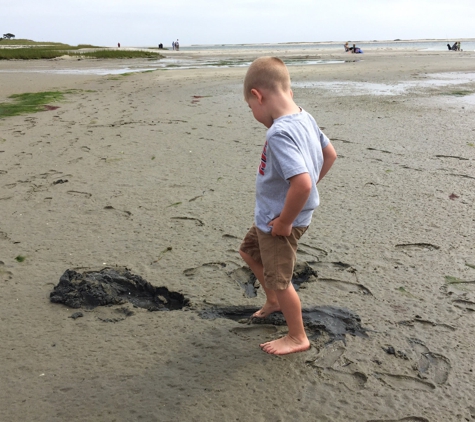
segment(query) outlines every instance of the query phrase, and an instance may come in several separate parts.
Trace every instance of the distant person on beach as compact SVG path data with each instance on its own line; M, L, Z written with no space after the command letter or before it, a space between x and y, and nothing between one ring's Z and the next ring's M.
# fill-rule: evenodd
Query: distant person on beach
M319 204L319 197L316 185L330 169L337 156L329 140L320 130L313 117L294 103L288 69L280 59L273 57L262 57L255 60L248 69L244 82L244 96L256 120L268 128L257 174L255 216L253 225L245 236L240 247L240 254L259 281L266 295L266 301L262 308L253 314L252 318L264 318L275 312L282 311L288 327L288 335L259 345L263 351L270 354L281 355L308 350L310 346L303 323L300 299L291 282L295 262L298 239L306 232L314 210Z
M175 50L178 51L179 51L179 41L177 38L177 41L175 43Z
M357 48L355 44L353 44L353 46L348 49L353 53L360 54L364 53L363 52L358 46Z
M451 48L450 44L447 44L448 50L455 51L461 51L461 43L458 41L454 43L452 47Z
M120 43L118 43L118 48L120 48Z
M352 48L349 47L349 43L347 42L344 44L345 52L351 52Z
M172 45L172 50L175 50L175 43L173 40Z

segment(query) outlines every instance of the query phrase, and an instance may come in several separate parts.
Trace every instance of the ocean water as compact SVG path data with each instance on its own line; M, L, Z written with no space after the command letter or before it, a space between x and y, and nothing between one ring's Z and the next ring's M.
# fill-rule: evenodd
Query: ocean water
M220 50L224 52L230 52L238 50L252 50L263 51L268 50L283 51L302 50L315 52L319 50L328 50L343 47L344 42L319 42L317 43L290 43L268 44L226 44L204 45L195 45L180 47L180 51L197 51ZM409 49L413 49L419 51L448 51L447 44L453 45L456 40L448 40L446 41L376 41L366 42L348 41L349 45L355 44L363 50L375 50L382 49L386 50ZM461 48L465 51L475 51L475 41L461 42Z

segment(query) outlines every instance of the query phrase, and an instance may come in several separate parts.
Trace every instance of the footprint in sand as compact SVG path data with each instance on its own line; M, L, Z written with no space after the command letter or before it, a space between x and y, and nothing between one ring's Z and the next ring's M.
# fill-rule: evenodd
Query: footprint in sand
M225 234L221 237L228 243L228 247L232 248L227 250L233 252L238 252L240 245L242 241L242 238L229 234Z
M440 248L439 246L428 243L410 243L408 244L399 244L395 245L396 248L402 250L406 252L428 251L439 250Z
M440 287L440 291L444 293L452 299L452 304L457 307L465 310L475 312L475 280L461 280L457 278L453 277L446 276L446 284Z
M419 318L416 317L415 319L400 321L398 321L398 325L402 325L410 327L421 327L423 330L428 329L434 329L445 332L448 331L456 331L455 327L447 324L441 323L437 323L432 321Z
M114 208L115 207L109 205L104 207L105 210L111 210L117 215L122 217L129 218L133 215L132 214L130 211L124 210L118 210Z
M427 346L421 341L411 337L408 341L411 347L418 357L417 368L422 377L432 379L436 384L441 385L446 383L451 369L451 365L449 359L442 355L431 352Z
M192 221L194 222L196 226L203 226L205 225L203 221L197 218L193 217L182 216L179 216L175 217L171 217L172 220Z
M72 191L67 191L67 193L73 196L80 197L84 197L89 198L93 195L91 193L76 191L70 190Z
M13 274L11 271L7 270L4 262L2 261L0 261L0 282L6 282L12 279L13 278Z
M430 422L429 420L423 417L411 416L408 417L405 417L401 419L396 419L398 420L393 419L389 420L385 419L369 420L365 422Z
M200 266L186 269L183 272L183 274L188 277L193 277L198 276L203 277L210 273L214 273L218 270L221 270L227 266L227 264L223 262L211 262L209 263L205 263Z
M344 354L346 350L345 346L340 343L333 343L322 348L313 362L309 362L309 365L320 368L331 368Z
M368 378L364 373L360 372L346 372L340 371L330 368L326 368L318 372L320 376L345 385L349 390L356 391L362 390L365 386Z
M254 275L250 269L246 267L241 267L231 271L227 275L238 284L244 292L244 296L249 298L253 298L257 296L257 290L259 286L259 283Z
M375 372L375 377L385 384L390 386L390 387L398 389L413 390L432 391L436 388L435 385L429 382L421 380L421 379L404 375L391 374L387 373L379 373Z
M306 261L310 263L316 261L316 262L320 261L328 255L328 252L323 249L309 245L304 243L300 243L297 252L297 256L301 259Z
M363 285L358 283L329 278L319 278L319 282L325 283L341 291L349 293L358 293L364 295L373 296L370 290Z
M456 307L472 312L475 312L475 302L469 301L467 300L457 299L452 302Z
M366 287L358 281L356 270L352 265L338 261L336 262L321 262L313 263L310 265L318 271L318 281L324 283L341 291L348 293L357 293L372 296L372 292Z

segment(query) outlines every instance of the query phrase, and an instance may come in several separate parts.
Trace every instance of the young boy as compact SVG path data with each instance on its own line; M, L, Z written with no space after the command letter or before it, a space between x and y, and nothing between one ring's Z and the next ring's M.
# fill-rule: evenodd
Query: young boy
M312 116L295 104L290 86L290 76L285 64L276 57L261 57L253 62L247 72L244 82L244 97L252 111L255 119L268 128L257 175L256 190L255 223L245 237L240 248L240 254L258 279L266 294L266 303L252 317L263 318L277 311L282 311L288 326L288 334L282 338L261 344L261 349L270 354L281 355L308 350L310 346L303 324L300 300L291 282L296 257L297 243L310 223L313 211L320 204L316 183L324 177L337 157L335 150L326 136L321 132Z

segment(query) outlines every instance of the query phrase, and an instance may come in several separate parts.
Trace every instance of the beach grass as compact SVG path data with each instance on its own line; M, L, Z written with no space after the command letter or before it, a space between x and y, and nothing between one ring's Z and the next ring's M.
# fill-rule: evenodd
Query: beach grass
M0 60L29 60L52 59L66 55L79 58L112 59L129 59L138 58L159 59L164 57L158 53L149 51L135 50L113 50L101 49L89 51L84 51L70 50L51 48L39 48L36 47L32 48L0 49Z
M60 101L64 99L64 94L70 91L61 92L59 91L48 91L46 92L15 94L8 97L12 100L9 102L0 103L0 118L32 113L48 110L46 106L50 103Z
M54 59L65 55L79 58L112 59L124 59L143 58L158 59L164 57L157 52L137 49L138 50L120 49L110 49L87 44L81 44L74 46L57 42L39 42L26 39L6 40L1 38L0 45L0 60L25 60Z
M70 53L70 55L79 56L87 58L117 59L147 58L156 59L164 57L158 53L149 51L137 50L115 50L99 49L99 50L84 52L76 52Z

